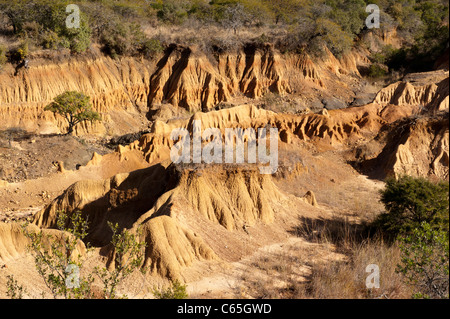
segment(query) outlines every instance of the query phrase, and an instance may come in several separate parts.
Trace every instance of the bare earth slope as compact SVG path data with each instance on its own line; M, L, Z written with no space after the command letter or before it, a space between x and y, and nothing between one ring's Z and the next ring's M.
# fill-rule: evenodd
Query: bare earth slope
M377 191L384 184L378 180L370 180L360 172L380 178L405 173L448 180L449 141L448 124L448 71L412 75L381 90L372 102L363 106L297 114L282 114L258 108L250 104L213 111L215 103L226 100L239 92L255 98L269 90L280 93L293 91L296 79L305 84L305 97L316 89L320 92L338 90L341 98L350 102L354 95L345 82L357 75L358 52L339 60L329 54L319 67L306 56L280 57L270 48L249 48L235 55L221 56L215 63L194 49L174 47L167 51L151 73L136 61L126 60L118 62L107 60L63 66L78 77L72 81L81 87L103 83L102 88L92 88L96 109L111 112L107 107L124 103L130 107L118 110L119 117L128 112L134 122L133 114L142 114L140 105L153 107L164 100L194 113L188 118L153 121L150 133L131 143L103 156L95 153L87 164L76 170L64 170L39 179L11 183L0 180L1 203L6 203L15 196L30 200L30 205L37 211L32 217L32 227L61 235L55 228L57 216L63 211L70 215L79 210L90 222L87 240L96 248L90 255L97 264L108 264L113 256L109 243L112 234L107 222L113 222L136 233L141 230L140 237L146 244L144 266L151 268L146 280L177 279L190 283L198 282L206 273L240 266L267 248L287 243L308 246L300 240L292 241L297 232L299 223L306 220L325 220L337 215L357 221L366 218L366 212L376 213L380 208L376 201ZM256 164L175 164L170 161L170 150L174 143L169 136L174 128L186 128L192 135L194 120L201 120L202 129L217 127L224 137L226 128L277 128L279 168L274 175L261 175ZM26 273L32 286L39 287L32 264L25 250L26 242L16 222L0 223L0 287L4 287L7 274ZM23 124L45 121L54 129L62 127L57 121L38 112L54 92L37 101L35 97L42 93L32 84L27 86L28 93L16 96L14 87L21 87L29 75L23 74L21 83L13 81L12 88L1 87L7 99L0 100L1 113L5 121L17 118L14 112L24 111ZM30 190L51 191L48 205L37 205L25 196ZM318 253L311 258L341 258L331 247L326 254ZM89 72L102 75L100 79L85 77ZM79 74L77 68L94 68ZM79 128L88 132L95 127ZM5 296L4 288L0 288L0 296ZM21 103L26 106L23 110L17 107ZM367 172L372 167L378 171Z
M80 135L88 134L105 135L123 134L146 128L145 115L152 109L157 109L163 102L192 111L212 109L221 102L226 102L242 95L252 98L260 97L269 92L278 94L293 93L301 93L305 106L317 105L328 99L338 99L341 108L353 99L359 84L359 74L357 66L367 64L367 52L354 50L338 61L329 50L326 57L321 60L312 61L308 55L282 55L269 45L258 48L251 45L235 53L220 54L213 58L194 48L179 47L174 45L166 50L163 56L157 62L130 58L113 59L105 57L93 49L89 57L76 58L50 63L38 55L31 57L30 67L14 75L14 70L11 66L0 73L0 130L16 127L21 127L29 131L43 134L63 132L67 125L62 117L43 110L57 95L70 90L80 91L91 97L93 108L102 115L103 121L92 124L87 122L77 126L75 134ZM335 107L329 103L328 107Z

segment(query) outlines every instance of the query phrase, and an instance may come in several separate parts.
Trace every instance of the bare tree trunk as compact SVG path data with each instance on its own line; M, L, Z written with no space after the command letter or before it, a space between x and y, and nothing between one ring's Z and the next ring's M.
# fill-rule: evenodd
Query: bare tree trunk
M69 124L68 130L66 134L67 135L69 135L73 133L73 129L74 125L70 123Z

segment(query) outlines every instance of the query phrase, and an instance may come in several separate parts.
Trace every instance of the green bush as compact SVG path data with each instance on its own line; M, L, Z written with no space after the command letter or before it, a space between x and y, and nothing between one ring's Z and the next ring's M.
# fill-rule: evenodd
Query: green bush
M300 10L301 12L302 5L299 1L293 0L281 0L277 1L267 0L263 0L262 3L266 5L271 14L275 24L285 24L289 25L294 23L294 22L299 16Z
M57 49L61 44L61 40L57 33L51 30L46 30L41 33L40 38L40 45L45 49Z
M150 59L154 57L158 54L162 52L163 52L163 47L158 39L146 39L140 44L140 48L138 50L143 56Z
M31 28L32 33L36 43L47 49L57 49L61 47L65 47L70 48L73 53L78 53L83 52L88 48L90 43L91 33L87 20L87 16L81 11L81 27L76 29L67 29L65 22L67 17L66 8L68 1L48 1L44 0L28 1L19 1L15 2L0 0L0 13L4 13L8 19L9 24L13 26L13 32L23 38L26 34L27 28Z
M127 29L127 25L117 22L110 28L105 29L100 36L100 42L102 45L102 50L107 54L114 58L115 58L128 52L131 45L130 40L129 34Z
M169 0L164 1L156 1L152 6L157 12L157 17L162 21L166 23L178 25L185 21L188 16L189 2L185 1Z
M111 243L114 248L114 264L111 270L105 267L101 268L97 266L94 268L94 272L101 281L103 285L103 294L105 299L113 299L117 298L117 288L120 283L143 264L144 256L143 252L146 245L146 242L138 242L138 238L141 234L139 228L137 234L134 234L127 230L120 232L119 229L119 225L108 222L108 225L111 229L113 233ZM141 268L141 272L145 275L146 269L145 268Z
M147 37L138 24L134 23L123 23L119 20L112 20L109 25L103 28L99 36L99 40L102 45L102 49L104 53L114 58L126 55L133 56L140 55L150 59L154 57L159 53L163 51L163 47L158 39L150 38Z
M396 271L404 276L406 282L414 288L414 298L448 298L449 276L449 184L443 181L434 183L424 178L407 176L401 176L398 180L394 178L389 178L384 189L380 191L381 195L381 201L385 206L387 212L381 215L371 224L392 242L398 241L401 252L401 260Z
M448 44L449 37L448 20L449 8L448 3L439 0L417 1L402 0L393 2L381 2L379 5L382 12L382 17L387 16L392 26L391 30L395 27L398 35L403 41L402 47L392 53L386 62L390 69L405 69L409 72L418 72L427 71L431 69L436 61L444 52ZM382 20L381 23L382 27L388 23Z
M419 227L415 228L410 235L399 237L400 247L402 253L401 262L397 267L397 271L403 275L409 284L413 285L416 291L413 298L449 298L449 243L448 232L440 229L433 229L427 222L422 222Z
M62 32L61 31L61 36L68 40L68 47L72 53L80 53L84 52L89 48L91 41L91 30L89 26L85 20L81 19L79 28L64 28Z
M103 298L108 299L123 298L127 296L117 296L117 286L128 276L142 265L146 242L137 242L140 235L140 228L135 234L126 229L120 232L117 224L108 223L112 231L111 247L113 254L113 267L95 267L93 272L85 275L81 271L86 261L86 255L76 254L81 241L86 239L89 227L88 220L83 218L81 211L75 211L70 214L63 212L58 212L57 221L57 229L61 231L61 235L53 234L46 234L41 230L35 232L29 230L27 222L23 226L23 233L30 241L29 249L34 258L36 269L54 298L77 299L84 299L98 297L94 295L94 275L98 277L103 285ZM28 293L24 288L13 276L9 276L6 284L8 296L13 299L22 299L24 295ZM141 267L141 272L145 274L146 268ZM90 251L90 246L87 242L86 246ZM178 294L179 288L173 291Z
M158 289L154 289L154 296L158 299L184 299L188 298L188 294L186 292L186 285L182 285L178 280L176 280L172 282L171 286L167 287L167 288L160 291Z
M374 63L370 65L368 69L368 76L375 79L383 77L387 74L387 70L383 66L378 63Z
M8 275L7 278L7 290L6 295L12 299L23 299L25 293L26 294L27 293L26 289L15 280L13 275Z
M335 22L331 20L323 18L320 18L315 21L315 29L314 31L317 36L314 36L312 40L312 45L316 47L316 52L320 52L321 46L325 46L335 55L339 57L346 52L350 50L353 44L353 37L350 33L346 32Z
M16 35L20 34L23 31L23 27L26 21L31 21L30 16L30 12L33 7L31 3L23 1L18 1L0 0L0 12L6 17L7 25L13 27L13 34Z
M82 268L83 264L81 253L76 254L78 245L87 235L87 221L82 219L81 212L75 212L70 217L64 213L59 213L57 221L57 228L62 231L61 238L55 235L44 235L43 231L35 232L29 231L26 223L23 227L23 231L25 235L30 241L29 249L33 256L36 268L38 272L51 292L54 298L77 299L88 298L92 297L91 286L93 279L92 275L85 276L80 276L79 272ZM13 281L8 282L8 290L13 292L22 290L20 285ZM71 272L75 269L76 273Z
M338 24L343 31L350 35L358 35L363 28L365 20L368 14L365 11L366 5L365 1L361 0L355 0L337 1L329 0L325 2L331 9L328 14L328 18Z
M19 46L11 49L8 51L9 61L12 63L17 64L24 60L29 54L29 49L28 40L24 40Z
M417 178L409 176L402 176L397 180L393 178L389 178L386 182L386 186L381 192L381 201L385 206L387 212L382 214L374 221L373 225L393 238L399 235L408 234L414 229L420 227L421 223L425 222L431 225L432 229L441 229L448 232L449 226L449 184L446 182L433 183L424 178Z

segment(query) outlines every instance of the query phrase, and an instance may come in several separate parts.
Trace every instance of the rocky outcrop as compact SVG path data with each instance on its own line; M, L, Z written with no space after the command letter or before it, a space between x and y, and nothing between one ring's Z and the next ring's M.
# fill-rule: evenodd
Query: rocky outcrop
M346 55L340 60L336 59L329 50L325 59L313 61L310 56L305 53L299 55L295 54L289 54L283 55L269 45L262 46L248 45L235 53L222 53L213 58L209 58L203 53L194 48L185 48L173 46L167 50L164 57L158 62L157 69L151 78L151 86L148 100L150 109L156 105L167 102L194 112L199 110L206 111L210 110L220 102L230 101L235 96L241 94L251 98L258 98L269 92L278 94L301 93L308 95L308 90L313 89L323 91L324 96L329 94L328 90L333 89L332 94L345 100L349 100L353 93L348 85L344 85L340 77L350 75L360 76L357 66L367 62L363 57L368 53L355 50Z
M348 144L364 138L369 135L374 136L382 126L394 122L398 119L418 113L418 107L405 105L402 109L392 104L385 106L372 103L365 106L298 115L286 114L278 114L249 104L216 111L204 112L197 112L191 118L154 122L150 133L142 135L140 139L120 149L122 159L126 157L131 161L132 157L137 156L144 159L151 164L159 163L170 158L170 150L175 142L170 137L172 130L182 128L187 129L192 133L192 124L194 120L200 121L202 131L208 128L218 128L221 132L223 141L225 137L225 128L255 129L272 127L278 129L279 141L290 144L298 140L335 146ZM96 153L95 158L88 165L94 165L100 163L102 157ZM106 154L107 159L115 154Z
M105 245L110 242L112 233L107 224L108 221L118 222L122 227L130 227L140 215L151 209L160 195L164 192L167 181L165 168L160 165L156 165L152 167L127 173L119 174L105 180L84 180L73 184L60 196L55 199L51 204L34 217L33 223L42 228L55 228L58 215L60 211L70 212L81 211L84 218L89 219L89 234L85 240L97 246Z
M449 72L444 70L438 70L429 72L409 74L401 81L392 84L381 90L376 96L373 102L382 105L390 104L399 105L419 105L430 111L437 111L444 110L449 108Z
M214 260L219 258L214 252L205 242L205 241L191 230L183 226L180 222L173 218L165 215L161 215L150 219L141 226L142 232L139 239L146 244L143 267L148 267L152 275L160 274L159 275L173 280L180 278L180 274L183 268L190 266L194 262L200 260Z
M120 228L128 228L137 233L147 244L145 251L145 260L144 265L149 266L153 273L172 278L178 278L181 269L196 260L205 260L217 259L217 255L202 237L197 226L196 232L188 227L192 224L215 225L229 232L237 231L245 225L250 226L260 223L271 224L276 216L272 205L285 197L274 184L269 175L261 175L256 168L226 168L218 166L189 169L173 165L166 166L158 164L149 168L126 174L119 174L110 179L99 181L81 181L74 184L48 206L34 217L34 225L44 228L55 228L58 215L62 210L69 215L79 210L89 223L87 241L96 246L106 246L106 250L112 248L108 245L112 234L107 222L118 223Z
M360 166L364 173L375 178L383 179L388 176L397 177L403 175L407 175L444 180L449 178L449 125L448 112L442 111L434 115L426 115L418 117L406 118L395 122L390 126L380 132L375 139L370 141L359 152L358 156L361 161Z
M408 125L408 129L400 136L395 150L390 156L385 165L386 174L398 177L402 175L406 175L426 177L436 177L440 179L449 179L449 121L447 112L447 118L435 119L420 119Z
M172 47L167 50L165 55L158 63L156 72L151 76L150 90L148 98L149 105L162 103L162 101L166 101L172 105L182 107L190 111L195 111L199 109L207 110L213 105L229 99L231 91L225 78L219 74L204 55L194 51L190 48L182 48Z
M235 230L244 224L253 225L258 220L268 224L274 221L274 213L270 203L275 200L279 199L283 196L271 181L271 177L267 175L261 175L258 170L254 169L244 171L237 169L229 171L216 166L205 172L187 171L181 177L179 191L188 201L197 212L212 222L220 224L228 230Z

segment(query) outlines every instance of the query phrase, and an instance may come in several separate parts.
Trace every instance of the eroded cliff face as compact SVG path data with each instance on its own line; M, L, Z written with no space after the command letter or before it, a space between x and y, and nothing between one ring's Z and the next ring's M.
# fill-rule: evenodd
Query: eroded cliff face
M378 178L393 177L398 178L399 176L406 175L443 180L448 180L449 176L449 127L448 110L434 115L424 115L412 118L400 120L394 123L386 133L380 133L375 140L382 141L382 147L369 158L362 162L361 166L365 172Z
M150 134L143 135L141 139L121 149L124 153L130 150L139 150L150 164L169 158L170 149L176 141L169 137L174 129L184 128L192 132L192 124L194 120L200 121L202 131L208 128L218 128L221 132L224 141L227 128L254 129L272 127L277 128L280 141L289 144L294 144L299 141L311 142L315 145L326 145L334 147L339 147L343 145L352 145L355 141L362 140L371 136L375 136L381 127L407 116L420 113L421 108L417 106L405 106L401 108L392 104L385 106L373 103L364 106L333 110L299 115L287 114L279 114L268 110L260 109L253 105L244 105L222 110L206 112L198 112L188 119L184 120L154 121Z
M149 105L160 104L163 100L175 106L179 106L191 111L195 111L202 107L207 108L222 101L226 101L230 99L231 89L227 84L226 79L217 72L208 59L204 56L194 52L189 48L179 49L174 47L169 49L163 58L158 63L158 68L151 78L150 92L148 101Z
M434 177L441 179L448 179L449 175L449 132L448 128L449 124L448 118L438 119L421 119L411 124L408 131L400 139L402 142L398 144L396 150L391 156L387 163L386 167L387 173L398 177L404 175Z
M153 61L141 60L134 58L124 58L116 60L98 54L88 58L71 58L66 62L52 63L35 61L30 63L30 68L21 70L15 76L12 67L0 74L0 129L12 127L21 127L39 133L57 133L65 131L67 125L62 117L43 110L57 95L69 90L80 91L90 96L94 109L102 115L103 122L85 123L76 127L76 134L91 134L110 135L121 134L143 128L147 124L146 116L150 109L158 109L164 102L191 112L200 111L209 111L221 102L228 102L237 97L258 98L269 92L282 95L291 93L303 96L305 103L314 102L320 104L323 98L339 99L344 105L352 100L359 77L358 66L368 63L366 51L356 49L339 59L335 58L329 50L322 59L313 59L306 54L281 54L270 45L259 47L249 45L234 53L222 53L209 56L194 47L182 47L174 45L168 48L162 57Z
M234 96L242 94L250 98L258 98L269 92L279 94L296 93L312 97L312 92L315 91L315 99L319 96L333 96L348 102L353 95L351 88L355 83L355 76L359 77L358 65L368 63L367 52L354 50L344 56L339 60L328 50L324 58L314 61L306 53L300 54L288 54L282 55L269 45L259 48L249 45L235 53L218 54L214 57L209 58L203 53L194 48L170 47L162 59L158 62L157 69L151 78L151 87L148 101L150 107L165 102L184 108L190 111L208 111L221 102L227 102Z
M82 92L91 97L93 108L102 115L103 121L92 124L86 123L76 127L76 134L92 133L97 134L118 134L131 131L136 127L142 126L142 120L145 116L150 78L153 66L150 62L129 58L115 60L105 57L77 59L73 58L67 62L53 64L49 63L40 65L31 63L29 69L20 70L15 77L12 69L6 70L0 74L0 129L11 127L19 127L40 133L54 133L63 132L67 125L62 117L53 115L50 111L44 111L44 107L48 104L58 95L66 91L73 90Z
M392 84L381 90L375 97L374 102L381 105L392 104L401 106L406 105L419 105L425 107L427 110L438 111L444 110L449 108L449 74L448 70L439 70L435 71L409 74L403 80Z
M42 231L42 246L49 250L50 248L51 241L60 242L63 246L63 240L68 236L72 236L68 233L55 229L43 229L31 224L25 226L18 223L8 223L0 222L0 262L4 262L15 259L29 252L31 243L31 239L25 234L36 234ZM87 252L85 244L81 241L78 241L72 256L76 259L80 256L84 256Z
M301 97L305 107L321 105L327 99L338 101L341 108L347 105L355 98L355 93L361 84L358 68L369 64L368 53L363 49L355 49L338 59L328 50L322 58L312 58L306 54L281 54L271 45L257 47L249 45L233 53L219 53L209 56L194 47L174 46L168 48L161 58L154 61L126 58L115 60L99 55L89 58L72 58L68 61L54 64L31 63L31 68L20 71L15 77L12 68L0 74L0 129L20 127L39 133L57 133L65 131L67 125L63 118L42 109L57 96L66 90L75 90L83 92L91 97L94 109L102 115L103 122L84 123L76 127L76 134L117 135L146 128L148 124L147 117L150 110L157 110L165 103L169 103L177 109L184 109L190 112L213 110L220 102L229 102L244 96L252 99L261 97L270 92L281 95L292 94ZM448 71L440 70L425 74L409 76L398 82L390 85L378 92L373 102L380 105L421 105L434 110L448 109ZM327 105L329 109L335 107Z

